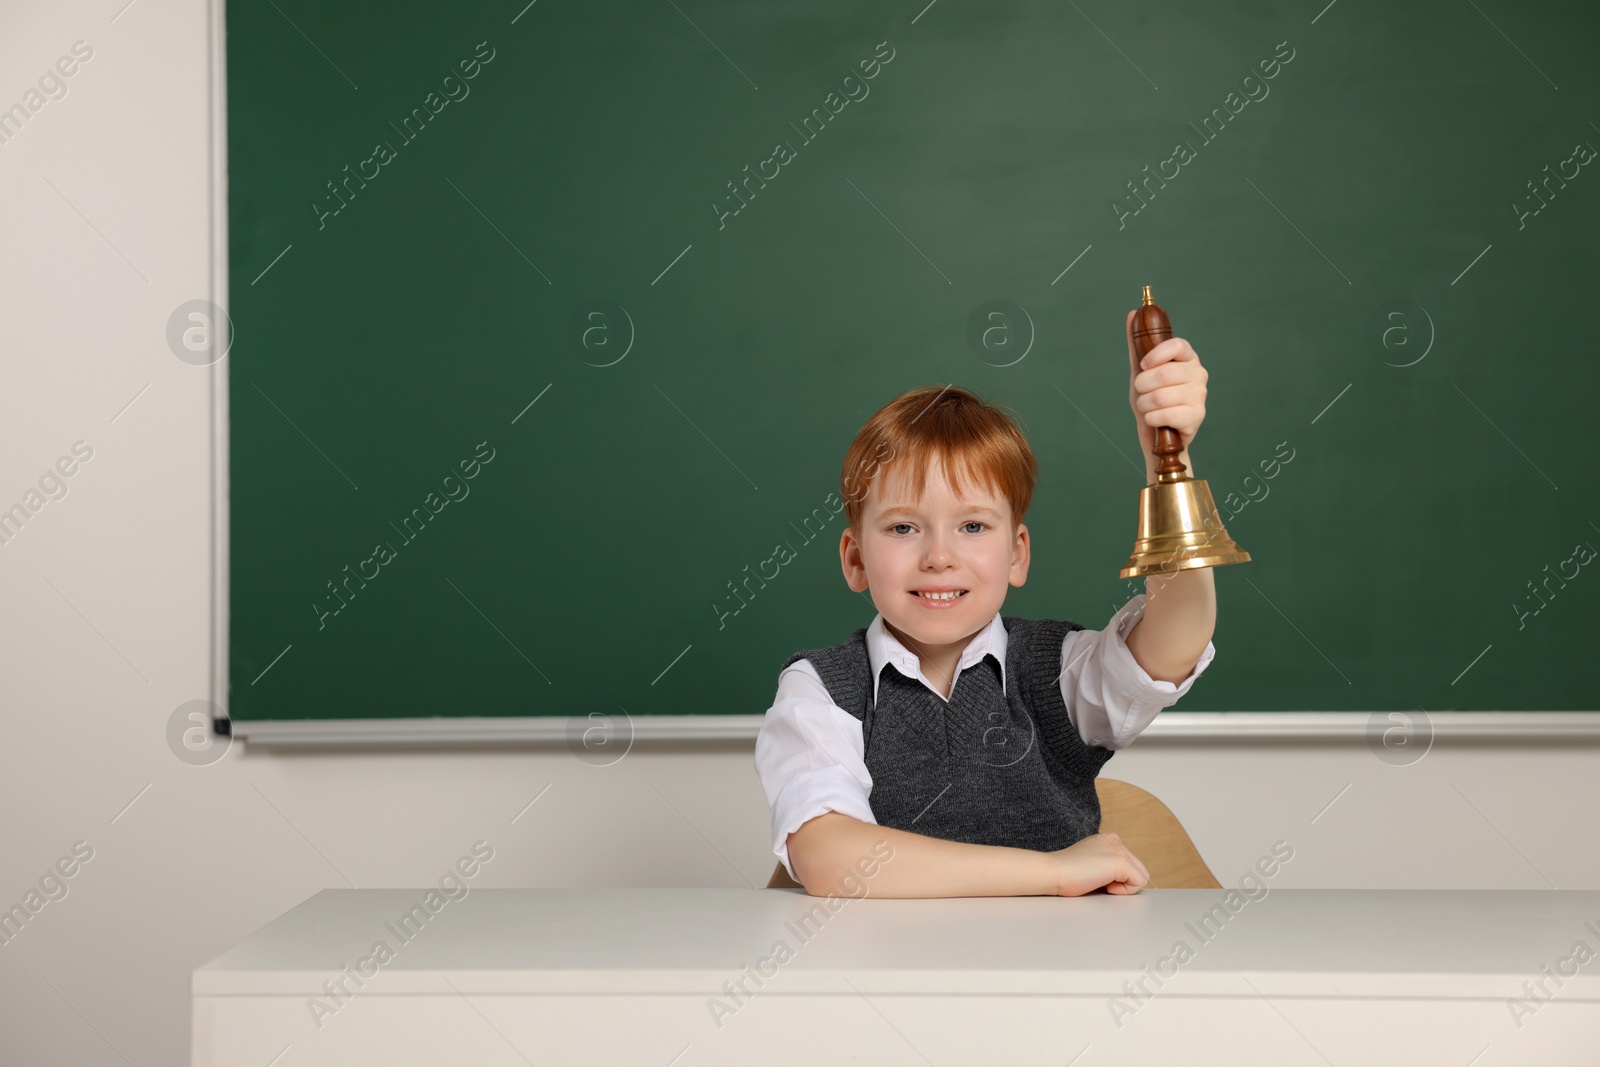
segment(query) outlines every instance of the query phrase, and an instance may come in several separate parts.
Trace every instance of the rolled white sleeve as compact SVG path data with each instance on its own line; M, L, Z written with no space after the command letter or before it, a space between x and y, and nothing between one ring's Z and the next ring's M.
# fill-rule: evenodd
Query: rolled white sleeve
M828 811L837 811L867 823L876 823L869 801L872 779L865 763L861 722L833 703L824 684L809 660L800 659L781 672L775 701L765 714L755 744L755 766L771 810L773 850L792 878L796 875L788 857L787 836L809 820Z
M1127 746L1164 708L1178 702L1215 657L1214 643L1208 642L1189 675L1180 683L1154 679L1136 661L1126 644L1126 635L1138 621L1147 597L1142 593L1135 596L1112 616L1104 630L1080 630L1069 633L1063 641L1061 686L1063 698L1085 743L1113 750Z

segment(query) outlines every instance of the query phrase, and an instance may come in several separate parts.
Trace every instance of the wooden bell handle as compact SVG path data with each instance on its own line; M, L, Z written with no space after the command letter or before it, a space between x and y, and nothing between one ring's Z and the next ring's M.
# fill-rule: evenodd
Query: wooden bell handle
M1141 360L1154 347L1173 336L1170 320L1164 310L1152 301L1151 286L1144 286L1141 306L1136 309L1132 326L1132 338L1136 357ZM1158 459L1155 473L1159 483L1182 480L1188 477L1187 468L1179 458L1182 448L1179 434L1170 427L1158 427L1155 432L1154 451Z

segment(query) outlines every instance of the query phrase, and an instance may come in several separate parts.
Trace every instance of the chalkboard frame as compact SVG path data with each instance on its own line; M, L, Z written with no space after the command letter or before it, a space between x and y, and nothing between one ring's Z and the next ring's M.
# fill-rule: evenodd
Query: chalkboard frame
M289 749L532 744L559 744L589 724L580 716L320 719L232 721L228 716L230 604L229 362L225 355L210 368L211 569L210 690L217 713L214 732L261 747ZM1163 712L1140 737L1140 744L1226 742L1371 744L1385 717L1413 713L1399 712ZM208 198L211 254L208 297L215 306L226 310L229 299L228 138L225 0L208 0L210 163ZM1480 712L1425 712L1428 740L1549 743L1600 740L1600 711ZM762 721L761 715L645 716L628 723L628 742L753 742Z

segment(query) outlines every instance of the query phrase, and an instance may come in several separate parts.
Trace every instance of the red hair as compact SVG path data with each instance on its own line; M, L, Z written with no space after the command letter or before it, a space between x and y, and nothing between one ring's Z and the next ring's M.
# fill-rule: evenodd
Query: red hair
M929 470L937 457L956 496L963 496L963 478L970 478L1010 503L1014 525L1020 525L1030 504L1037 473L1036 459L1011 411L987 403L967 390L953 386L927 386L904 393L875 413L857 434L847 452L841 474L841 492L849 525L860 531L863 508L873 480L887 468L906 463L915 498L921 499Z

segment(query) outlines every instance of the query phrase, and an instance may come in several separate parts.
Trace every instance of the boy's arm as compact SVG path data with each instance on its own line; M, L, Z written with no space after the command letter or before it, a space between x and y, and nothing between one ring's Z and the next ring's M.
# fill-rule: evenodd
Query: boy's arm
M1215 582L1212 568L1199 568L1166 575L1146 575L1146 604L1140 619L1126 636L1126 645L1138 664L1154 679L1180 683L1190 674L1214 633L1216 617ZM1147 454L1147 485L1156 482L1154 454ZM1194 478L1194 469L1186 448L1179 457Z
M819 896L842 891L841 885L848 876L866 887L864 895L889 898L1042 895L1059 895L1060 861L1048 853L1028 849L954 842L865 822L831 810L812 819L788 836L789 858L797 876L810 895Z

